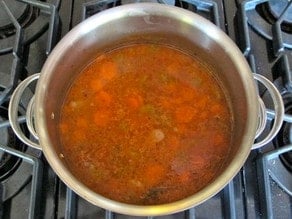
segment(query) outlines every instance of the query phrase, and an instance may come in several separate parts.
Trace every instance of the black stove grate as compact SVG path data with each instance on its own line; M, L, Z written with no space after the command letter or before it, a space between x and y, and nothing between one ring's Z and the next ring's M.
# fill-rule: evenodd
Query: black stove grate
M0 2L1 8L4 12L11 22L15 29L15 34L9 37L0 40L0 55L10 53L13 57L10 72L5 75L10 78L6 80L7 84L0 84L3 90L0 94L0 104L3 104L8 98L11 93L18 83L20 76L25 70L26 61L28 54L27 55L28 46L39 37L48 29L48 34L46 50L46 54L48 55L57 41L58 32L59 16L57 9L60 3L59 0L56 5L43 2L36 1L30 0L21 0L22 3L38 9L40 10L40 13L49 14L49 20L44 18L43 16L39 16L28 28L22 26L12 12L5 1L1 0Z
M60 0L56 0L53 4L45 1L29 0L21 0L17 1L17 4L25 5L31 9L27 11L34 11L33 15L29 22L25 25L22 24L21 20L17 19L13 13L14 12L13 8L9 8L9 5L14 6L11 2L7 5L7 0L1 0L1 10L3 10L2 14L8 14L9 18L11 24L8 26L14 26L15 31L11 31L15 34L11 34L0 41L0 54L11 52L17 44L18 40L16 39L20 30L22 33L22 38L20 43L25 46L36 40L39 37L48 30L47 47L47 55L51 51L57 40L58 33L59 19L60 21L58 10L60 6ZM2 29L6 29L3 26Z
M40 202L39 203L40 198L42 181L42 172L43 170L42 163L39 159L24 153L11 148L0 144L0 150L4 152L19 158L23 160L22 161L32 165L32 170L31 175L32 177L31 182L31 190L29 202L28 207L29 205L28 212L28 218L37 218L40 216L38 211ZM0 205L0 218L3 218L4 214L6 215L10 215L10 212L4 212L7 210L3 207L6 205L2 202L3 201L2 199L5 199L5 193L10 192L5 190L8 189L2 184L0 184L0 193L2 197L1 201Z
M0 123L1 121L0 128L1 144L3 144L19 151L24 151L26 147L13 133L13 130L10 128L5 128L10 124L3 122L8 120L8 110L6 106L0 106ZM10 154L0 151L0 181L2 181L6 179L10 176L16 171L20 164L20 159Z
M248 60L253 71L266 76L272 81L281 93L285 106L285 116L283 125L279 133L271 144L259 150L253 159L257 170L256 177L259 184L252 187L258 187L257 199L260 201L255 203L260 211L263 218L276 218L280 217L287 218L291 217L291 187L292 183L291 178L292 174L287 166L282 161L291 155L292 151L291 144L291 111L291 106L292 102L291 95L291 82L292 76L291 72L292 58L291 54L292 32L291 34L292 25L289 20L292 13L292 6L291 2L284 0L248 0L239 2L238 21L239 32L238 39L238 44L243 53ZM265 90L260 87L259 93L267 105L270 108L268 95ZM252 183L245 181L245 192L248 198L255 191L248 185ZM273 123L273 118L268 110L269 122L268 126ZM251 177L245 176L246 180ZM244 168L248 175L248 170ZM252 212L249 208L248 212Z
M0 134L1 175L0 184L0 218L17 218L22 217L35 218L39 218L41 214L41 206L43 174L43 167L40 152L32 149L28 148L18 141L17 137L12 133L7 115L7 107L11 94L21 79L28 76L27 64L31 61L30 52L36 49L35 42L41 37L47 37L46 43L45 54L49 53L57 42L59 31L59 18L58 9L60 1L49 3L44 1L28 0L11 1L5 0L0 0L0 11L1 16L6 16L4 20L8 25L0 27L0 110ZM23 107L27 105L27 100L23 100L22 105L19 110L20 115L24 113ZM14 7L25 8L23 17L26 18L19 18L19 12L24 12ZM22 123L25 121L25 117L21 115L18 122ZM42 54L36 53L37 57L32 57L38 60ZM33 94L28 92L30 97ZM15 2L16 6L12 6ZM27 15L25 13L33 13ZM37 63L37 61L32 62Z
M7 96L11 94L13 88L15 88L17 84L19 77L19 75L23 67L23 65L21 61L23 57L23 43L22 45L23 39L23 30L16 19L15 18L4 1L0 1L2 7L3 7L11 21L16 29L15 38L15 42L13 46L13 54L14 58L12 63L11 76L10 84L7 85L3 92L1 92L0 97L0 104L3 104L4 101L7 100Z
M292 3L285 0L275 0L279 2L278 3L273 0L270 1L266 0L249 0L241 3L239 12L240 14L239 25L242 29L240 31L242 34L239 35L239 45L241 49L245 56L249 58L253 70L255 71L256 69L254 62L255 62L252 50L253 43L250 41L254 41L250 35L250 27L265 38L270 41L272 49L269 50L271 56L272 53L274 58L278 58L275 68L279 71L283 72L282 78L284 86L287 90L291 91L292 87L291 62L289 62L291 54L289 54L289 51L292 47L292 36L291 38L292 23L285 22L286 18L290 19L292 12ZM272 9L265 9L270 11L274 8L278 12L278 16L272 21L270 21L266 18L270 16L262 12L264 8L268 8L268 7ZM286 24L286 29L283 28L283 24ZM277 5L281 5L283 7L277 7ZM289 32L286 30L289 29Z
M263 212L263 218L276 218L275 211L276 211L277 215L283 215L283 217L291 213L289 208L285 207L281 208L275 209L274 206L280 206L281 202L289 202L289 200L285 200L285 197L276 197L272 195L272 192L274 184L271 184L271 177L291 198L292 194L292 188L291 179L286 176L292 175L284 168L279 168L279 165L275 165L276 162L279 162L279 156L292 151L292 145L287 145L280 148L269 152L260 157L258 164L258 170L259 172L258 179L261 184L260 190L262 191L261 196L262 194L261 200ZM274 167L277 166L277 168Z
M242 25L244 29L244 33L245 35L243 39L246 38L248 42L244 42L247 50L249 47L249 39L247 35L248 24L261 35L266 38L275 42L275 54L282 52L284 48L292 48L292 38L291 40L292 23L290 22L292 10L291 2L284 0L249 0L241 3L241 12L244 19Z
M201 15L208 19L218 26L225 30L223 23L220 19L221 17L223 20L223 17L219 16L219 7L217 1L207 0L203 1L197 0L155 0L152 2L156 2L162 4L166 4L173 5L192 11ZM104 10L121 5L138 2L142 2L144 1L128 0L97 0L85 3L82 4L82 21L89 17ZM221 13L224 11L220 11Z
M253 71L264 75L274 82L283 95L283 100L287 96L291 96L292 88L291 71L292 57L290 45L291 41L290 20L292 4L285 0L236 0L232 1L222 0L156 0L160 3L173 4L199 14L213 22L232 37L234 31L234 39L238 44L250 64ZM163 219L228 218L276 218L280 216L291 218L291 174L282 163L280 157L288 152L292 152L292 146L280 141L278 149L272 143L262 150L252 151L245 165L236 177L220 192L212 198L198 206L176 214L159 217ZM33 218L87 218L125 219L136 218L111 212L92 205L77 195L60 181L49 167L45 160L40 159L40 155L36 156L30 151L21 152L4 145L0 142L0 150L21 160L20 168L29 176L23 177L19 176L0 182L0 194L2 198L0 205L0 218L14 217L14 213L8 212L10 199L12 199L26 187L29 186L28 217ZM44 54L35 53L31 55L47 56L58 41L60 32L60 0L53 1L21 0L17 1L30 6L38 12L35 18L30 20L30 25L21 25L17 19L12 16L4 5L7 0L0 0L0 10L4 9L15 28L15 33L4 39L0 39L0 59L8 54L12 57L10 67L4 72L9 78L3 85L3 76L0 63L0 106L8 102L9 96L20 79L26 77L28 56L31 52L29 48L38 38L45 37L45 44ZM71 9L69 23L73 26L96 13L106 9L131 2L131 0L98 0L92 1L82 0L64 1L62 3L70 2ZM4 187L21 181L23 186L7 193ZM280 7L282 11L270 9L276 2L287 3L284 7ZM6 129L10 124L6 121L0 120L0 129ZM16 218L23 216L24 208L17 208L18 213ZM273 17L269 19L262 15L271 10ZM290 126L291 118L286 115L286 125ZM257 31L257 22L261 22L262 27ZM261 96L265 96L265 91L260 91ZM238 23L233 24L233 16ZM24 121L24 117L20 117L20 121ZM144 217L149 219L158 217Z

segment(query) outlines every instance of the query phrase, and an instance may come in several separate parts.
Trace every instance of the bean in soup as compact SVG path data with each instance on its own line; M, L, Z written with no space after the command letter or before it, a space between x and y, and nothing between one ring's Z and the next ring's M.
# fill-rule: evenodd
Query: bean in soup
M197 58L169 46L144 43L146 44L135 44L115 49L99 56L87 66L81 72L74 81L68 92L61 110L61 116L59 126L62 145L62 151L69 168L78 179L95 192L113 200L132 204L147 205L168 203L182 199L195 193L204 187L214 179L227 158L230 146L233 121L227 94L208 66Z

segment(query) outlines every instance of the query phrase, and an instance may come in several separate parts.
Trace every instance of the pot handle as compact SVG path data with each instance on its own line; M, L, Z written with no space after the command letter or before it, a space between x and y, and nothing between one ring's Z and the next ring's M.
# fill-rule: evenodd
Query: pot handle
M24 91L29 85L31 83L36 80L40 77L40 73L37 73L28 77L20 83L13 93L11 97L8 109L8 115L11 126L13 130L19 139L27 145L37 149L42 150L41 146L37 143L27 138L21 129L19 124L17 120L18 116L18 108L22 95ZM275 113L275 117L272 129L269 133L264 139L259 142L255 143L252 147L252 149L256 149L261 147L265 145L269 142L276 136L282 125L284 117L284 106L283 101L281 95L275 86L268 79L261 75L253 73L254 78L265 86L270 93L271 96L274 103ZM35 98L33 96L28 105L26 114L26 118L27 126L30 132L36 140L38 140L38 136L34 128L34 121L33 123L34 115L34 102ZM256 138L264 131L267 119L267 110L261 98L259 96L259 104L260 108L259 119L259 123L258 128L256 134Z
M253 143L252 149L256 149L261 147L267 144L268 143L276 136L280 129L282 125L284 117L284 105L281 94L279 92L272 82L268 80L268 79L261 75L257 74L254 73L254 79L261 83L266 87L270 94L274 104L275 114L273 125L270 131L265 138L258 142L254 144ZM260 134L264 131L266 123L268 117L267 114L267 110L261 98L259 96L259 107L260 105L259 122L258 129L256 133L256 138L260 136Z
M34 81L38 79L40 77L40 73L38 73L28 77L19 84L13 93L10 100L8 109L8 113L9 121L11 125L11 127L16 135L21 141L29 146L34 148L37 149L42 150L41 146L36 142L29 139L23 132L17 120L18 116L18 109L19 105L22 95L27 87ZM30 132L36 140L38 140L38 136L34 128L34 121L33 123L34 115L34 96L33 96L28 105L26 113L26 120L27 126Z

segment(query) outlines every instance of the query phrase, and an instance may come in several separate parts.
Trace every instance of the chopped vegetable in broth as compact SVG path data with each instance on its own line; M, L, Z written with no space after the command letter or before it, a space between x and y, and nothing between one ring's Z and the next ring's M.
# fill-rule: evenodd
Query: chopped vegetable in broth
M97 193L114 200L130 204L147 205L168 203L182 199L199 191L214 179L227 158L230 147L233 122L227 94L206 64L196 58L169 46L143 43L121 47L98 56L94 61L84 68L74 81L67 94L62 107L59 127L64 157L73 174L83 183Z

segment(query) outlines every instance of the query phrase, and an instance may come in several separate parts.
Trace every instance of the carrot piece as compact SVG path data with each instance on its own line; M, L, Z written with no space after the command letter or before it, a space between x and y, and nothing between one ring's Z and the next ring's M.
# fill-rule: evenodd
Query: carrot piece
M76 122L76 125L77 129L87 130L88 126L88 121L87 123L86 119L82 118L78 118Z
M117 75L118 71L117 66L114 62L110 61L104 61L106 62L102 63L101 68L101 77L106 80L108 81L111 80Z
M167 66L167 71L170 75L174 75L173 76L178 74L179 72L180 67L178 63L173 63Z
M128 97L127 97L126 101L127 103L130 108L135 110L141 107L142 106L144 101L143 100L142 96L138 94L132 94Z
M178 89L176 85L174 84L176 83L167 83L166 85L162 85L164 86L162 87L164 92L169 93L167 94L172 94L176 93Z
M184 103L184 99L182 97L178 96L174 98L173 98L172 102L176 105L180 105Z
M195 96L195 92L194 89L187 87L182 87L184 88L180 89L179 94L183 100L184 101L191 101L193 100Z
M196 109L192 108L194 107L188 106L181 106L177 108L175 112L175 117L177 122L180 123L187 123L191 121L195 115L196 113Z
M90 82L90 88L94 91L98 91L102 89L105 84L105 82L99 78L100 79L95 79Z
M196 102L196 106L201 110L205 108L208 104L208 97L203 97L198 101Z
M105 62L101 64L100 69L100 75L98 78L94 78L90 83L90 87L95 91L97 91L101 90L106 83L114 78L117 74L117 67L115 63L110 61L105 61Z
M185 171L179 174L179 180L183 183L189 183L191 180L191 176L189 172L187 171Z
M172 108L173 105L171 99L169 98L160 98L159 102L157 103L162 107L168 109Z
M199 115L199 118L202 120L204 120L208 118L209 116L208 112L205 111L201 111Z
M110 106L111 102L112 104L112 97L108 92L101 90L96 96L96 98L95 98L98 104L98 105L107 107Z
M150 164L150 165L146 167L145 171L143 173L144 179L146 186L152 187L153 186L158 183L162 180L166 173L166 171L164 167L162 165L158 164Z
M216 105L212 105L210 109L211 112L216 115L222 115L220 114L224 113L224 107L223 106L219 104L214 104Z
M110 113L107 111L106 111L98 110L100 111L96 111L94 115L94 118L93 119L96 125L99 126L106 126L110 121Z

